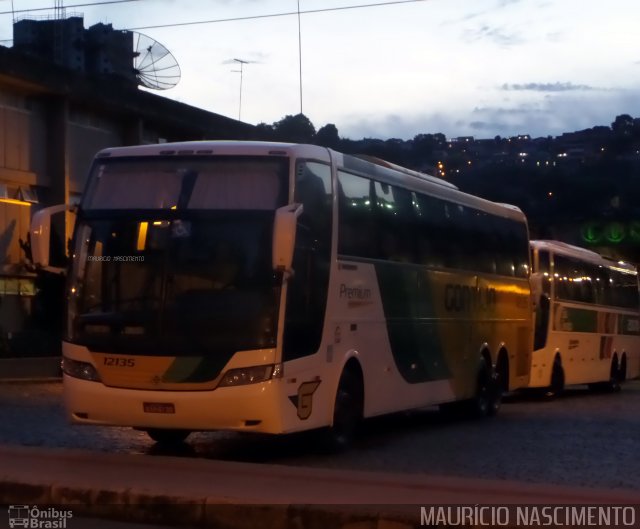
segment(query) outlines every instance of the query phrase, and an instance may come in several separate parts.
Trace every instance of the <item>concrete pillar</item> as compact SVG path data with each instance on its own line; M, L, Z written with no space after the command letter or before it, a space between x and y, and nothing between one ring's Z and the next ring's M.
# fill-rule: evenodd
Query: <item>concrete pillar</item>
M69 140L68 136L69 104L68 98L64 96L52 96L47 99L47 147L46 151L47 161L47 171L49 176L50 186L47 205L68 204L70 187L69 168ZM67 254L67 241L72 237L73 223L73 216L69 214L55 215L52 221L52 243L51 254L53 266L60 266L64 264L64 259Z

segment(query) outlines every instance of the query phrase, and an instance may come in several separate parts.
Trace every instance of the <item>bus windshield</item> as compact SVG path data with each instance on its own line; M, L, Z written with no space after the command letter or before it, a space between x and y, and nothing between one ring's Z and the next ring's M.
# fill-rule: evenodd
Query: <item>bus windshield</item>
M281 279L272 269L271 252L274 211L285 199L287 166L285 160L263 165L265 179L278 193L269 195L260 188L260 163L253 158L244 168L237 160L232 164L198 161L194 163L154 161L150 163L110 160L97 169L81 210L76 230L73 268L70 274L68 340L92 350L128 354L183 356L215 356L222 365L238 350L270 348L275 346ZM153 185L155 174L161 181ZM125 186L136 191L125 192Z

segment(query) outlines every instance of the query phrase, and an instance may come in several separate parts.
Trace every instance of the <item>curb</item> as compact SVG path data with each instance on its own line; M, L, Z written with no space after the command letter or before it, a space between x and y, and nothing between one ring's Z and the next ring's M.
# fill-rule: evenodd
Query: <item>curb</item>
M228 529L252 529L256 527L275 529L414 529L424 526L454 525L460 527L494 526L469 516L461 520L459 515L433 515L434 510L459 509L485 509L490 517L498 509L507 514L506 521L499 527L518 528L518 510L531 508L584 509L606 510L616 506L632 511L634 523L640 521L640 490L605 490L542 484L434 476L296 467L217 460L205 460L165 456L143 457L131 454L10 446L0 446L0 504L71 510L72 516L151 524ZM586 526L572 522L559 524L565 529Z
M163 495L125 490L88 490L55 485L36 485L28 483L3 481L0 485L0 504L36 505L41 509L47 506L66 507L73 512L73 517L85 517L133 523L196 527L213 527L221 529L254 529L259 526L271 529L414 529L420 527L419 507L413 506L304 505L282 504L251 504L233 503L229 500L207 497L186 497Z
M4 358L0 359L0 383L23 382L48 382L61 380L62 375L60 363L60 356L49 356L47 357L9 358Z

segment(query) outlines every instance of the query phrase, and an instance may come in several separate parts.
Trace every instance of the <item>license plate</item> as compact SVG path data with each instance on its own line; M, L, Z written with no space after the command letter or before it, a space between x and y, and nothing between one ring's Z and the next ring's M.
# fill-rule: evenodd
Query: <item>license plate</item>
M175 414L175 407L173 403L156 403L145 402L143 405L143 409L145 413L154 413Z

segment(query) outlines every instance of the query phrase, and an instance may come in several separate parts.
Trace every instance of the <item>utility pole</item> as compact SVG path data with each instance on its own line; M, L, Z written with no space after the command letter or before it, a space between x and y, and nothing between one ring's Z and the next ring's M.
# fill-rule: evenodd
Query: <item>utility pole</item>
M236 58L232 59L240 65L240 70L231 70L240 73L240 77L239 100L239 106L238 118L239 122L241 119L242 97L243 72L244 65L249 63L249 61L244 60Z
M303 108L302 85L302 58L301 35L301 30L300 7L300 1L298 0L297 1L298 30L299 52L299 79L300 101L300 114L303 114Z

